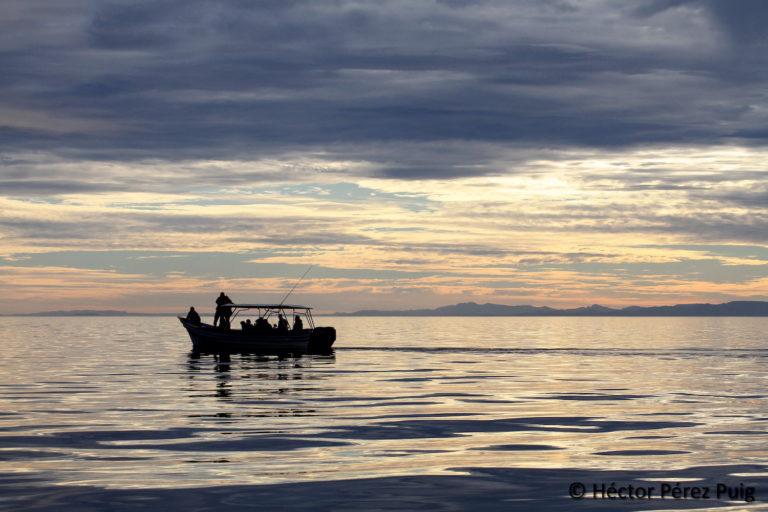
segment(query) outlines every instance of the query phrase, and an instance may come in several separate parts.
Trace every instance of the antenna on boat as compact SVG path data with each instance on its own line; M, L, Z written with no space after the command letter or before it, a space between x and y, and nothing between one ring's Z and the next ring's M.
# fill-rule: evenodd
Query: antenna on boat
M278 307L282 306L285 301L292 293L298 285L309 272L313 267L315 265L311 265L298 280L290 290L283 298L280 303Z

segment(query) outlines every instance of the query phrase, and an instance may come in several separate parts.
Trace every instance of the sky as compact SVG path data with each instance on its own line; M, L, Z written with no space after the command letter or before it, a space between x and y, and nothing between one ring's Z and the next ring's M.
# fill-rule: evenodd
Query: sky
M310 303L324 312L432 307L466 301L574 307L596 303L615 306L768 299L768 2L761 0L308 0L155 0L149 1L5 0L0 8L0 314L71 308L183 312L192 304L205 312L222 289L238 302L278 301L310 265L315 265L290 300Z

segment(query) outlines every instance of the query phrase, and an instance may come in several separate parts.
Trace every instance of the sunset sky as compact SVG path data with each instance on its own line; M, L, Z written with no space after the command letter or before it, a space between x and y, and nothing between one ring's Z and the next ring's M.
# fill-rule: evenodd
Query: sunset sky
M292 297L326 312L431 307L466 301L570 307L598 303L611 306L768 299L768 2L761 0L472 0L279 0L163 1L9 0L0 9L0 313L63 309L111 309L180 312L195 304L205 312L221 289L240 301L278 301L309 265L316 265Z

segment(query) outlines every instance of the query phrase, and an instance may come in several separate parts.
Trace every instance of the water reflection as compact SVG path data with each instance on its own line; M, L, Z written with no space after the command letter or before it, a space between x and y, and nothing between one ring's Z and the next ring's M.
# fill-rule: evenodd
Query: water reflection
M43 327L31 319L7 319L0 327L6 358L0 359L0 468L11 479L39 477L52 504L83 491L82 502L142 499L177 500L206 495L212 504L236 494L253 503L294 506L295 488L312 489L307 508L330 509L355 492L362 503L377 496L403 496L402 508L422 499L440 509L459 508L460 497L477 491L471 509L489 500L488 484L499 490L497 506L518 498L525 510L551 504L548 497L565 495L568 481L670 477L730 478L729 473L766 473L767 369L768 319L396 319L333 319L344 335L334 356L278 356L191 354L174 319L122 319L62 319ZM26 489L18 496L41 496L40 491ZM560 509L571 510L567 499Z
M325 367L334 365L336 359L334 353L322 355L313 354L272 356L253 354L204 353L190 352L187 359L187 379L194 385L189 389L191 398L200 398L202 389L214 384L213 396L222 401L231 401L235 399L240 402L247 400L251 403L273 399L277 395L288 398L295 394L300 398L313 390L312 382L321 379L323 375L310 374L307 370L315 369L318 364ZM274 410L268 415L303 415L309 411L292 408L282 409L271 403ZM216 417L233 417L228 413L217 413ZM310 381L307 385L304 381Z

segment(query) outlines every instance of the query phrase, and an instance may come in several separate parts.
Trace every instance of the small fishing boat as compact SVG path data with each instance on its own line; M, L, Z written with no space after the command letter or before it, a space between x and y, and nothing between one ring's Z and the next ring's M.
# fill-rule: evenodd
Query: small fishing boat
M253 311L258 321L245 329L234 329L202 323L195 323L183 317L178 318L187 331L193 344L193 350L200 352L280 353L320 353L329 352L336 338L336 330L332 327L319 327L315 326L310 307L298 305L272 304L224 304L222 308L230 308L232 312L230 324L244 311ZM292 329L279 329L272 327L270 320L278 317L279 314L287 318L305 318L307 327L294 325Z

